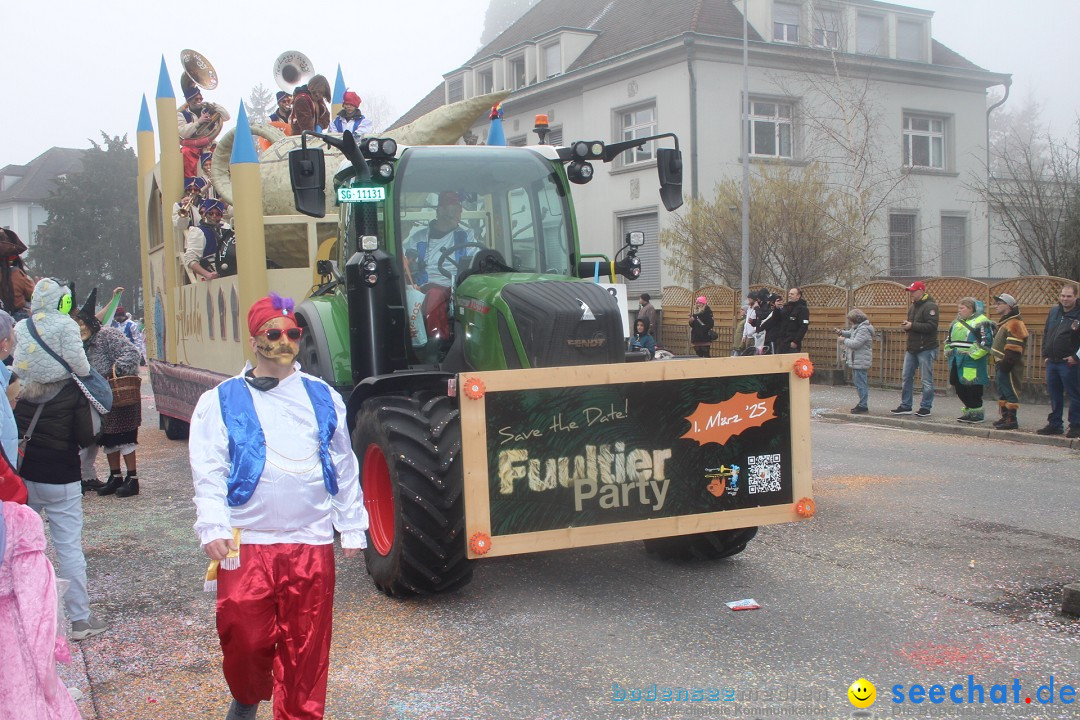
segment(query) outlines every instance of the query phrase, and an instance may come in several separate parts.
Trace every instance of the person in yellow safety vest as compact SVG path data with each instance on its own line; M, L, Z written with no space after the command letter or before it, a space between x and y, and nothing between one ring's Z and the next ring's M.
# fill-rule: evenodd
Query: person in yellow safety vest
M949 378L964 406L962 414L957 420L966 423L980 423L984 421L983 397L984 388L989 384L988 358L993 342L993 326L983 312L982 303L971 297L965 297L958 301L958 315L951 328L946 346L945 353L949 367Z

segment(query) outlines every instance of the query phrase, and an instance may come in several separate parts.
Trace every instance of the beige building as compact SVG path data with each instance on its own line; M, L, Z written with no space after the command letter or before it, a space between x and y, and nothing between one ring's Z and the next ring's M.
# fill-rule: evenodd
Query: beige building
M932 38L933 12L870 0L747 0L751 171L771 163L801 167L814 160L828 162L833 182L882 193L871 232L880 275L902 277L929 275L1007 276L1014 271L989 239L986 206L971 187L985 175L988 88L1009 84L1010 76L981 69ZM500 89L514 90L504 105L504 128L509 144L535 144L534 115L544 112L549 117L553 143L598 139L610 142L664 132L677 133L684 156L684 193L711 198L718 180L742 177L743 20L741 0L671 0L661 3L633 0L543 0L461 67L445 73L443 82L396 123L405 123L440 105ZM595 179L575 193L584 252L612 253L628 229L646 230L643 277L629 285L630 292L658 293L662 286L675 283L661 259L658 234L670 221L658 198L654 149L650 144L597 169ZM858 182L849 171L856 145L873 169ZM842 113L866 117L867 136L860 142L858 121L846 127L835 120ZM489 124L483 119L471 131L483 143ZM847 137L850 143L832 143L829 133Z

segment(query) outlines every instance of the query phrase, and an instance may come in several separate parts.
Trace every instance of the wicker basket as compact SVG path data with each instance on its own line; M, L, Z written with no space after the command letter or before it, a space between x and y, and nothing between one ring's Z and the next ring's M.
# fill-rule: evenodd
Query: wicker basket
M108 380L112 389L113 397L113 407L124 407L141 404L141 377L137 375L133 376L116 376L114 365L113 374Z

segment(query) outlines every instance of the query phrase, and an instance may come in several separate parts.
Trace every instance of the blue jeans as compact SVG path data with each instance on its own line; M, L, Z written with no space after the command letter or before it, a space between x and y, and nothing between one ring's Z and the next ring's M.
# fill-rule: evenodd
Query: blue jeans
M858 394L858 405L865 408L868 406L868 369L854 369L853 367L852 372L854 384Z
M1069 404L1068 421L1070 426L1080 427L1080 365L1070 365L1064 361L1049 361L1046 365L1047 386L1052 410L1048 416L1048 425L1058 428L1063 428L1064 399L1067 394Z
M933 373L933 364L938 352L938 348L934 348L916 353L905 352L902 374L902 382L901 405L906 408L913 408L913 389L916 366L921 376L922 392L920 407L928 409L932 408L934 396Z
M72 622L88 620L90 613L87 585L86 564L81 537L83 522L81 483L51 484L26 481L29 507L38 512L44 510L48 521L49 533L59 561L57 575L71 583L63 599L68 620Z

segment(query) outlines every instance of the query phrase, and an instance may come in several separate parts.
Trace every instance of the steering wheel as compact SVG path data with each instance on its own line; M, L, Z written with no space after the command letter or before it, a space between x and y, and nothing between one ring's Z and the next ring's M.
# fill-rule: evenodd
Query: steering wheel
M479 250L488 250L487 246L479 242L471 241L462 244L449 246L440 251L436 266L440 274L449 279L453 277L452 273L445 265L449 262L457 271L459 275L470 267L472 257L464 257L459 261L453 259L451 255L465 248L473 247Z

